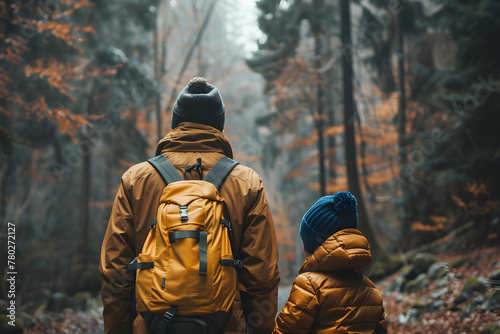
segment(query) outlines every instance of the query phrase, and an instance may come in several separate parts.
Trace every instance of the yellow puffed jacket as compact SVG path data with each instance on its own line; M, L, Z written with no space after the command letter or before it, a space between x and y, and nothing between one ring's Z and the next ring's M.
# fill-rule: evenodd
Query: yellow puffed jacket
M371 263L371 255L368 241L357 229L345 229L333 234L311 255L306 259L299 272L300 274L294 282L288 301L279 315L273 333L279 334L283 333L340 333L344 334L353 333L387 333L387 328L381 294L376 287L368 278L354 270L360 269Z

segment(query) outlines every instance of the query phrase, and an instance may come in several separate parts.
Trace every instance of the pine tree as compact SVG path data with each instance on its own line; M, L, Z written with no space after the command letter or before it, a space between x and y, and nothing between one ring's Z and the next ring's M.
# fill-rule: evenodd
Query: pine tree
M423 164L416 166L416 172L425 171L421 176L423 182L435 182L436 186L433 190L442 200L444 207L457 218L457 224L464 223L466 218L459 218L465 213L456 202L453 196L477 201L480 206L485 203L485 199L475 198L468 190L467 184L485 184L488 201L494 202L500 200L500 192L495 185L500 183L499 169L500 165L500 137L496 128L500 122L499 99L500 83L500 44L495 42L500 34L500 2L492 0L483 0L475 2L455 1L442 1L442 9L435 16L434 27L440 29L447 40L457 47L454 62L455 66L439 70L425 79L425 91L421 93L432 97L438 107L434 111L434 126L426 129L435 143L435 151L428 155ZM491 208L483 207L483 215L490 215ZM413 196L422 196L422 191L416 191ZM427 215L432 209L426 207ZM487 226L476 226L483 229Z

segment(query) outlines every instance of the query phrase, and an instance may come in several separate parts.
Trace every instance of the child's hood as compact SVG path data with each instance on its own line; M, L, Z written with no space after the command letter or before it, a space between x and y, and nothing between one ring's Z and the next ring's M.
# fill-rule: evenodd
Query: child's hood
M320 272L326 272L342 270L353 270L360 269L368 265L371 261L371 255L369 243L359 230L353 229L344 229L332 235L308 257L301 267L299 273L315 271Z

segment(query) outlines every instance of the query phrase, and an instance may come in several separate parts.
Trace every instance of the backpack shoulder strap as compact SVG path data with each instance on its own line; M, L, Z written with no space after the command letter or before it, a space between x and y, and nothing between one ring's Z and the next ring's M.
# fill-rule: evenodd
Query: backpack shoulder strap
M148 161L157 171L161 176L164 181L167 185L170 183L184 180L178 172L177 170L167 158L163 154L155 157L148 160Z
M240 163L228 157L223 157L217 162L205 177L204 180L211 183L215 185L219 192L222 185L234 167Z

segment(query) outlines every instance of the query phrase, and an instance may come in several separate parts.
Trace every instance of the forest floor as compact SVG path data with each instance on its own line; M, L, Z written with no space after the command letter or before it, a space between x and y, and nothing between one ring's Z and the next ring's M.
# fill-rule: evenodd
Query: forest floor
M23 334L97 334L104 334L104 329L102 315L102 306L95 305L84 310L75 311L72 309L68 308L59 313L48 312L43 314L39 314L34 316L33 320L35 324L32 326L24 328Z
M444 287L437 288L435 281L430 283L427 287L415 293L403 294L397 292L383 293L401 275L399 271L377 283L378 288L384 295L384 304L389 333L405 334L428 333L451 334L473 334L480 333L485 325L500 321L500 309L492 311L483 311L478 307L469 315L462 318L461 314L471 300L459 304L452 308L453 302L461 292L466 280L472 277L482 277L487 278L493 270L492 266L500 267L500 247L489 247L471 251L455 252L446 252L435 256L441 261L452 263L459 259L465 260L463 265L457 268L450 267L450 271L454 274L457 279L449 282L445 287L451 292L440 297L448 306L439 311L425 313L419 317L419 324L399 324L398 319L399 315L409 310L416 303L423 300Z
M478 306L469 316L461 317L462 311L472 300L453 306L453 301L461 292L466 280L472 277L483 277L488 278L492 270L500 266L500 246L492 246L457 252L445 252L434 255L441 261L452 263L458 259L462 259L463 264L457 268L450 267L450 272L454 275L455 279L449 281L445 287L452 293L441 295L441 299L448 306L439 311L424 313L419 318L419 323L413 323L399 324L398 317L403 313L408 311L412 305L421 301L443 287L436 287L436 281L431 281L428 286L415 293L389 292L389 287L402 275L401 270L375 283L384 296L384 303L388 325L389 333L400 334L426 334L430 333L449 334L479 334L485 325L500 321L500 309L492 311L483 311ZM98 302L91 302L86 310L78 310L66 309L60 313L40 312L34 314L32 319L33 324L23 330L25 334L49 333L54 334L64 333L79 334L103 334L102 305ZM282 286L279 291L279 311L282 308L288 297L290 286Z

